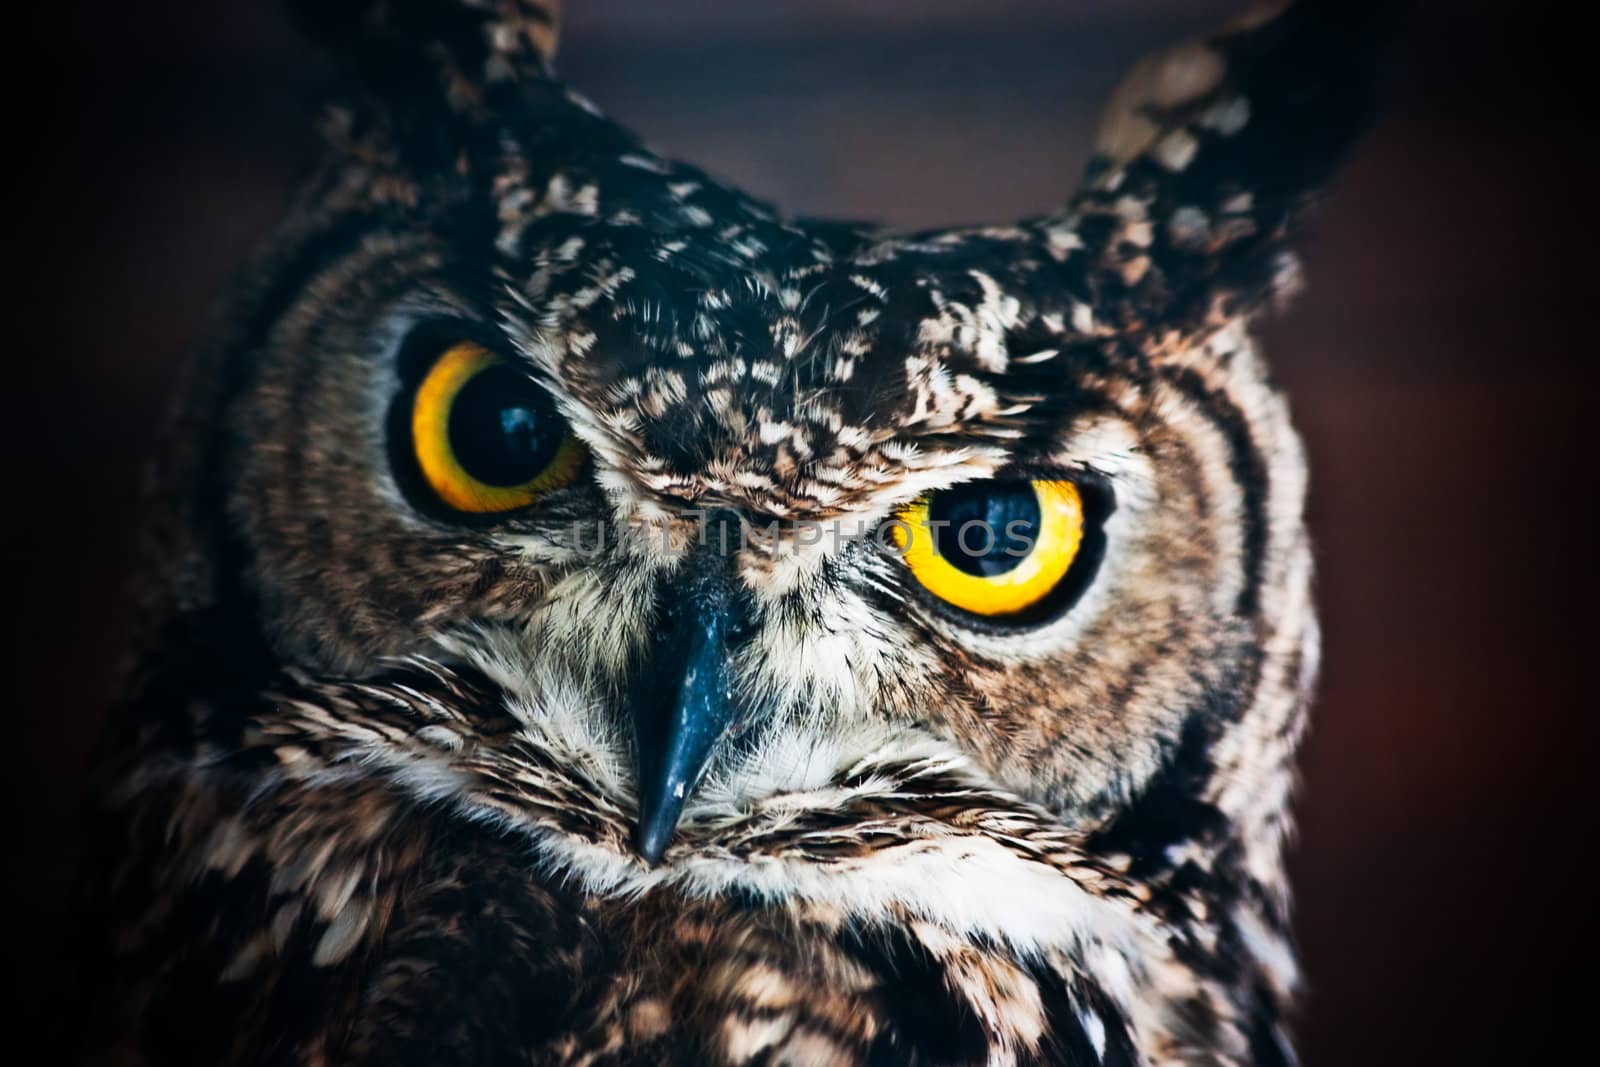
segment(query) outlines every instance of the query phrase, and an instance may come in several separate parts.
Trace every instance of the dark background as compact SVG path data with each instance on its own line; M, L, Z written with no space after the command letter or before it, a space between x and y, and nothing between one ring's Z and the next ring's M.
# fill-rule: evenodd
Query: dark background
M1592 117L1579 110L1593 43L1535 5L1420 4L1397 45L1385 115L1319 213L1308 248L1309 292L1264 334L1311 451L1326 653L1293 863L1309 996L1300 1030L1307 1064L1541 1061L1575 1024L1594 936L1587 852L1595 830L1593 721L1578 708L1579 622L1590 602L1576 516L1593 495L1595 477L1577 428L1596 347L1580 271L1592 239ZM310 123L328 70L265 0L226 3L70 4L9 38L7 288L15 331L4 378L5 566L12 577L9 720L22 753L7 775L11 944L25 1013L53 1001L72 917L67 890L85 762L124 638L139 478L179 364L244 255L267 234L315 146ZM1235 6L1215 0L784 0L572 0L560 67L570 80L661 149L705 165L794 210L919 225L1006 220L1049 208L1071 190L1100 100L1141 52L1211 26Z

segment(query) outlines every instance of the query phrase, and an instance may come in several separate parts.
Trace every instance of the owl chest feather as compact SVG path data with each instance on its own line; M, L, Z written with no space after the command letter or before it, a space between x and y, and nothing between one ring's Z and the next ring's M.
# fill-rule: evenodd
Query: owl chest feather
M515 717L487 715L479 680L435 666L421 676L361 686L284 678L241 723L207 700L192 702L159 753L149 751L117 791L112 822L124 836L160 836L162 848L122 848L143 865L124 872L109 903L135 966L143 933L178 921L205 927L188 952L151 971L139 1012L147 1041L240 1042L240 1036L161 1028L166 1004L248 1002L243 1017L276 1052L304 1062L491 1062L514 1053L519 1062L1154 1063L1204 1024L1209 1042L1246 1015L1217 964L1190 935L1175 936L1202 898L1130 879L1041 809L991 786L940 746L890 738L813 789L700 812L659 867L646 867L629 850L627 799L554 759Z

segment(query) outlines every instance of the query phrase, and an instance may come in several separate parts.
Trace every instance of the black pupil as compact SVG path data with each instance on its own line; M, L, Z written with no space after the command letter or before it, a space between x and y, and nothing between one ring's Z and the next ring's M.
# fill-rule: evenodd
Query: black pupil
M456 459L469 474L485 484L498 487L517 487L537 477L552 463L568 431L546 394L531 379L507 366L492 366L475 375L461 388L452 405L448 419L449 440Z
M1030 483L992 482L959 487L934 494L929 504L929 523L938 553L960 571L980 577L994 577L1011 571L1029 555L1039 535L1040 513L1037 495Z

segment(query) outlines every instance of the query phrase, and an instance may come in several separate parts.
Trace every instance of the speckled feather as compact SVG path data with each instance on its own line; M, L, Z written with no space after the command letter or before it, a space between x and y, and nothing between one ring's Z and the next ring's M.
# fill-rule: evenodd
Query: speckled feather
M1015 224L904 235L795 221L694 168L660 158L551 77L557 14L547 1L305 4L307 23L349 61L354 87L328 120L329 155L244 288L216 349L197 364L156 477L142 642L102 750L96 872L88 901L91 1060L136 1063L1292 1063L1285 1027L1297 986L1282 858L1296 750L1317 658L1300 447L1248 331L1251 319L1294 287L1293 223L1363 123L1368 29L1320 4L1253 13L1216 36L1146 60L1111 101L1086 183L1056 214ZM661 865L644 865L630 844L638 807L625 702L658 582L675 564L647 531L681 539L707 506L729 507L777 535L742 552L737 573L758 606L755 638L732 668L758 712L691 802ZM969 480L1041 470L1076 478L1105 496L1104 557L1071 609L1031 627L976 626L937 608L868 534L919 494ZM413 349L464 335L520 361L548 389L592 456L580 482L496 523L454 524L418 505L385 438ZM792 535L801 519L837 522L844 539L809 547ZM612 535L597 557L573 542L584 522Z

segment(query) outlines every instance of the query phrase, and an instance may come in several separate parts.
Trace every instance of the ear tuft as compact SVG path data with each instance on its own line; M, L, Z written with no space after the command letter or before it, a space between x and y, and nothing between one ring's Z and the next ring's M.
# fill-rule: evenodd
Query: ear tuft
M291 0L292 11L309 34L325 44L349 67L366 90L391 109L416 117L436 117L439 111L470 116L484 109L494 88L528 78L547 77L558 38L560 0Z
M1209 39L1179 45L1143 60L1113 95L1099 129L1085 187L1068 207L1075 220L1103 238L1096 242L1100 273L1125 292L1128 316L1147 322L1209 316L1240 314L1285 294L1285 280L1296 276L1287 241L1296 213L1319 191L1372 117L1376 92L1376 60L1394 4L1308 0L1290 4L1279 1L1257 6Z

